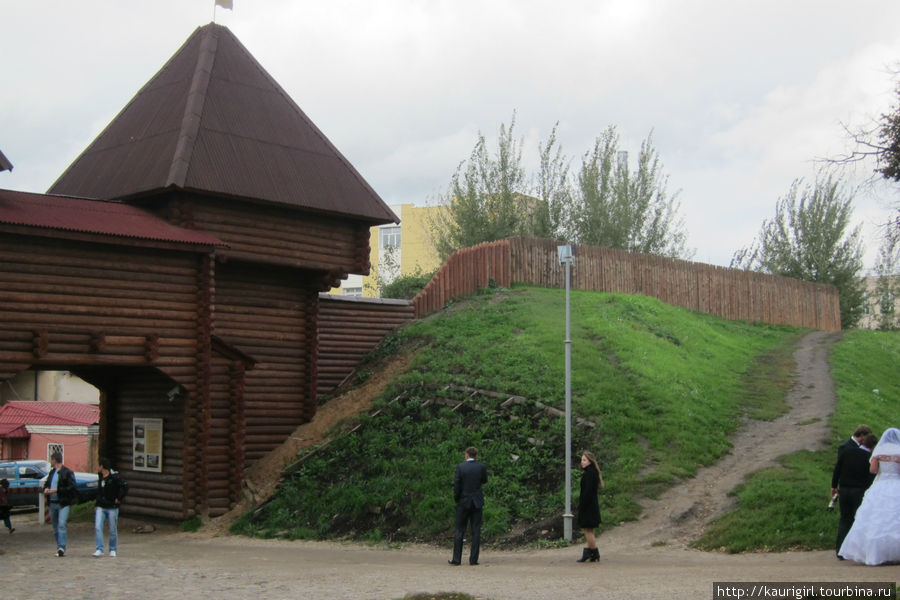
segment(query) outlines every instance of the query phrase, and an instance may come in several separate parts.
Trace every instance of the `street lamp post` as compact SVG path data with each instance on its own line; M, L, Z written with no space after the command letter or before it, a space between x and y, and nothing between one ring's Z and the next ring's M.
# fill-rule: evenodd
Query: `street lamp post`
M573 539L573 530L572 526L573 516L571 506L571 411L571 347L570 324L570 290L571 268L573 257L571 245L562 245L557 247L560 264L565 266L566 300L565 348L565 512L563 516L564 520L564 538L570 543Z

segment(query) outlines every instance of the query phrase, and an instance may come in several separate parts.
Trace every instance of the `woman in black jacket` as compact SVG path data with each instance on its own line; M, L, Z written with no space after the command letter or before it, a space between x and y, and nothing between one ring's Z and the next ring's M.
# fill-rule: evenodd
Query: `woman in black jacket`
M595 454L585 450L581 456L582 476L580 484L580 494L578 508L578 524L583 530L587 546L583 551L582 557L576 562L595 562L599 560L599 552L593 530L600 524L601 520L598 495L599 489L605 486Z

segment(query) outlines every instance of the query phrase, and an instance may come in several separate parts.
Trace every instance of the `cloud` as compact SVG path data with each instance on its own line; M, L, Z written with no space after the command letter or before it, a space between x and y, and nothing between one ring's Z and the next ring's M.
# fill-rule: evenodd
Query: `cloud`
M862 122L891 104L891 80L884 68L900 58L900 3L860 0L850 9L838 0L760 0L751 4L700 0L661 2L646 0L410 0L309 2L293 0L239 0L233 11L217 10L217 21L227 26L388 203L425 202L445 188L458 163L468 157L479 131L494 140L498 126L515 112L525 160L534 161L538 144L559 121L559 139L574 166L607 126L616 125L624 146L633 153L651 130L669 179L669 191L681 190L682 210L699 260L726 264L734 249L749 242L794 178L814 173L814 159L838 151L844 141L840 123ZM7 2L0 25L0 43L11 60L4 70L4 94L0 95L0 146L17 168L1 175L0 186L43 191L197 28L212 19L210 0L157 0L153 3L49 0L41 3ZM873 221L882 204L858 209Z

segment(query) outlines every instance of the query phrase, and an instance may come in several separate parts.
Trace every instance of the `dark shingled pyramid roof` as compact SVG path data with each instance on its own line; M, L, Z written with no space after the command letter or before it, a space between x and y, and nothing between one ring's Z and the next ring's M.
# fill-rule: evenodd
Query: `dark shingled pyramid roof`
M362 177L226 27L212 23L197 29L177 52L58 179L47 193L108 200L131 198L173 188L248 199L358 218L373 224L399 222L397 217Z

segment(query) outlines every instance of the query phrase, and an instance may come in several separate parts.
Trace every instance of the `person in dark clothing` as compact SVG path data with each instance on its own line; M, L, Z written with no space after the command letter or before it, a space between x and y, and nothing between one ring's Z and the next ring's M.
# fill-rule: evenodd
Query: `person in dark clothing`
M101 557L104 553L104 522L109 522L109 557L117 557L117 523L120 503L124 496L125 490L119 475L111 470L111 461L104 457L99 460L100 470L98 474L99 486L95 510L95 537L96 547L93 557Z
M861 424L856 428L851 437L843 442L838 448L838 456L846 450L859 447L863 442L866 436L872 434L871 428L867 425Z
M586 543L582 556L577 562L595 562L599 560L599 551L596 544L594 529L601 523L601 518L598 495L599 489L605 486L595 454L585 450L581 456L582 477L580 483L580 491L577 520L579 526L583 531Z
M479 561L480 539L484 501L482 487L487 481L487 469L484 464L476 460L477 451L474 447L470 447L465 450L465 461L459 464L455 469L453 493L456 504L454 546L452 559L447 562L452 565L461 565L462 548L465 532L470 523L472 536L469 558L469 565L477 565Z
M836 542L836 553L839 559L844 560L839 554L841 546L855 519L856 512L863 499L864 494L874 479L874 475L870 471L870 462L871 449L861 444L870 433L860 435L855 447L851 446L846 442L839 448L837 460L833 472L831 487L832 495L838 494L840 513L840 517ZM855 431L854 440L857 436Z
M56 556L61 557L65 556L67 545L67 523L71 506L77 503L77 493L75 476L73 472L63 464L61 452L54 452L50 458L52 468L44 483L43 492L49 504L49 511L53 528L53 532L57 547Z
M0 516L3 520L5 525L8 529L10 534L14 532L15 528L12 525L10 520L11 510L8 499L8 495L9 481L4 477L0 482Z

